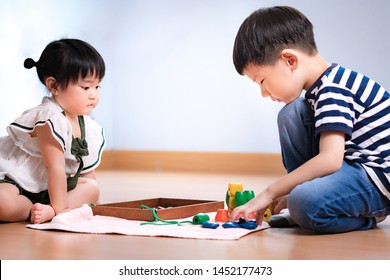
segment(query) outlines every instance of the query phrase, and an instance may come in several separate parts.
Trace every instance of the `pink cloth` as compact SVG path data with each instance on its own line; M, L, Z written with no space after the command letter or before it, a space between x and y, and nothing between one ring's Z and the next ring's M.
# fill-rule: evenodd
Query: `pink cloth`
M94 216L91 207L85 204L81 207L54 217L51 222L40 224L27 224L28 228L43 230L57 230L84 233L107 234L111 233L127 235L148 236L162 236L182 238L204 239L223 240L237 240L244 236L253 232L265 229L269 227L267 222L253 230L249 230L240 228L234 229L224 229L221 225L216 229L209 229L201 227L201 225L186 224L180 225L139 225L143 222L99 215ZM209 217L214 217L216 213L209 213ZM190 218L177 220L192 220L191 216Z

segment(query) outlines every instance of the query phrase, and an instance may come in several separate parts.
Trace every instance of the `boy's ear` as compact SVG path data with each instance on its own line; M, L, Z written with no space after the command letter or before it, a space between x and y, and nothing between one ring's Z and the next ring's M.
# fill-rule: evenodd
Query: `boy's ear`
M291 49L285 49L281 51L280 57L287 65L291 70L294 70L298 68L299 59L299 55L295 50Z
M45 84L47 88L52 94L52 95L56 95L57 93L57 84L56 80L52 77L48 77L45 81Z

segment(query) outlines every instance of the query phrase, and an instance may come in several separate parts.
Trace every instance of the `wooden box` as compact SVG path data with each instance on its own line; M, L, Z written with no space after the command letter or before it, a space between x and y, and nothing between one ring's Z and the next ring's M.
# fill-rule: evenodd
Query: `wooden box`
M154 217L152 211L148 209L141 209L141 205L145 205L151 208L156 208L156 212L159 218L165 220L170 220L191 217L199 213L215 212L219 209L224 209L224 201L218 201L196 200L186 199L164 198L154 198L150 199L113 203L97 205L92 207L93 213L95 215L110 216L131 220L154 221Z

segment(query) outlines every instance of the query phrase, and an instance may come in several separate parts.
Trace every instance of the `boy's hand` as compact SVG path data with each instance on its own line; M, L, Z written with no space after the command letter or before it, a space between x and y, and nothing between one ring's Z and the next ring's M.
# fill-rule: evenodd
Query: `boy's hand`
M286 209L287 207L287 195L282 197L278 199L277 200L275 204L274 213L275 214L279 214L281 210Z
M230 215L230 221L233 222L241 217L248 221L250 218L251 213L255 213L256 217L256 221L258 225L261 225L263 221L263 216L268 206L269 205L273 202L272 198L266 196L265 193L263 193L241 206L234 208Z

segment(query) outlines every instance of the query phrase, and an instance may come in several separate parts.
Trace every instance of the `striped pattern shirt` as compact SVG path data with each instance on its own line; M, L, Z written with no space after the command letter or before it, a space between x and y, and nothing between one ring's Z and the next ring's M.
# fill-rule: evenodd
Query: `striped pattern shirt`
M307 90L305 97L311 105L314 111L316 136L323 132L340 132L344 133L346 138L345 147L345 159L351 161L360 162L372 180L382 193L390 199L390 94L382 87L377 83L368 77L356 72L342 67L336 64L332 64L310 89Z

